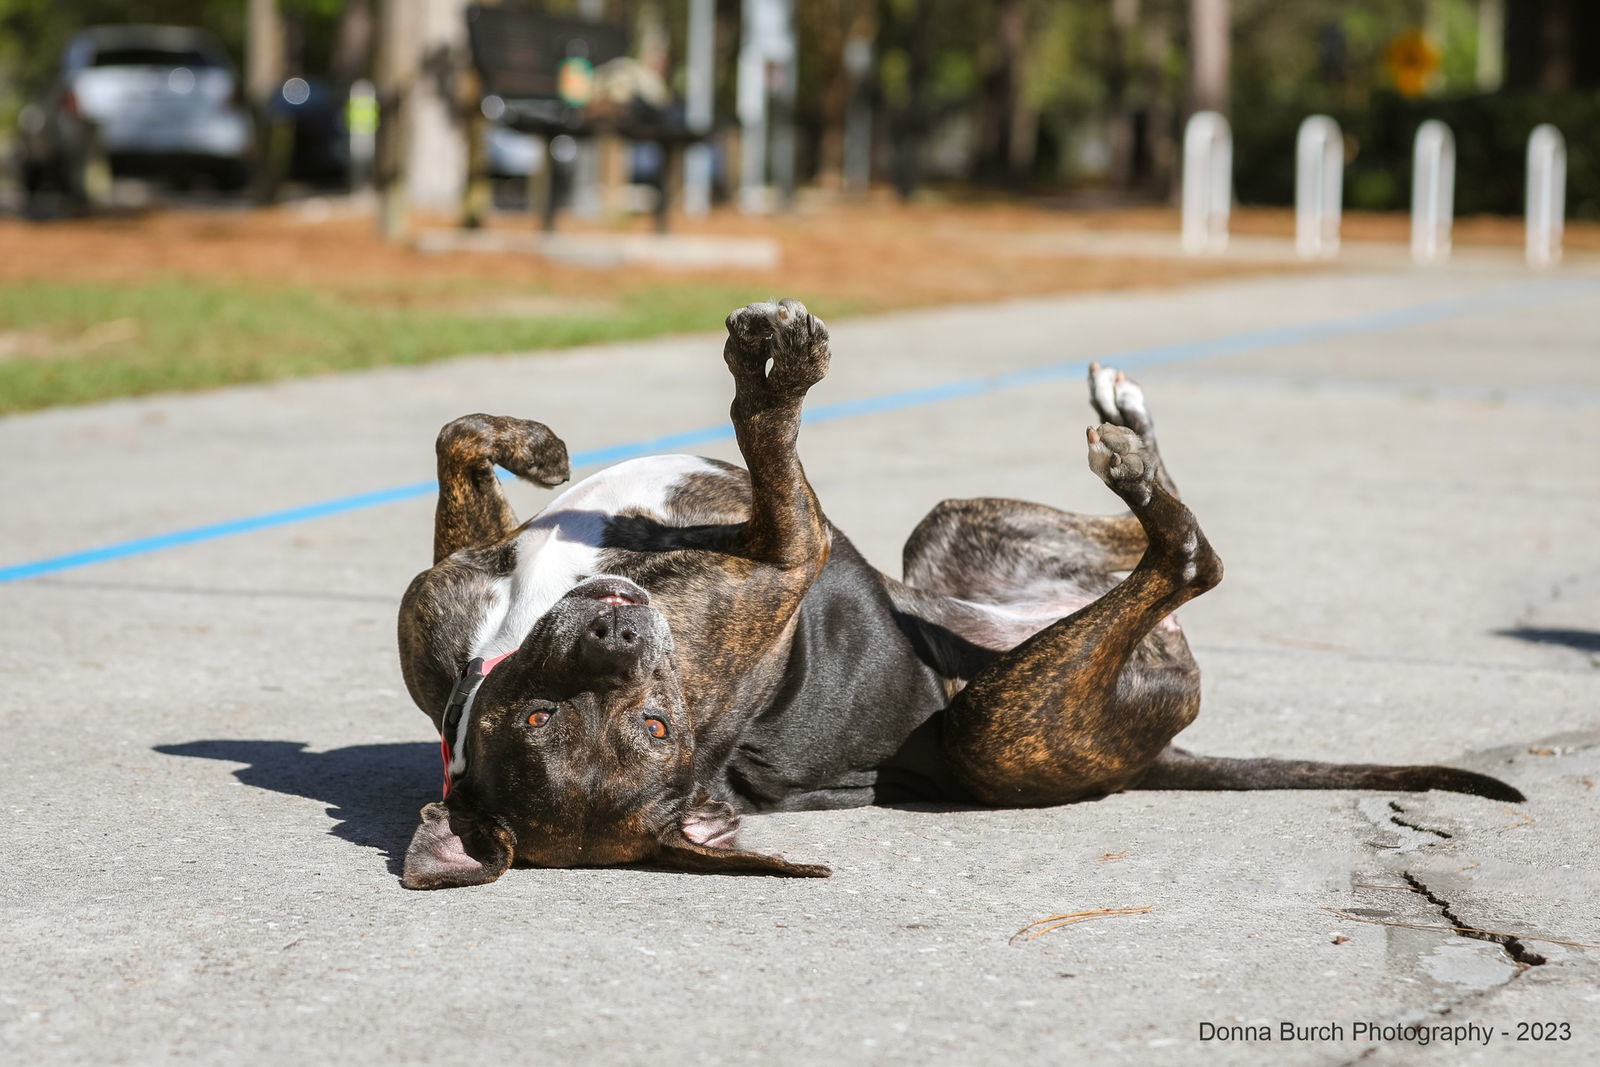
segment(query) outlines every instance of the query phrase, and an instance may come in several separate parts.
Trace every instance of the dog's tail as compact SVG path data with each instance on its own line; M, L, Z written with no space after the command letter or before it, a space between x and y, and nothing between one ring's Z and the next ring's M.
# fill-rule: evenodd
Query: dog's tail
M1492 776L1451 767L1428 765L1397 766L1372 764L1347 764L1262 758L1229 758L1201 756L1171 745L1130 789L1158 790L1371 789L1389 791L1419 792L1434 789L1464 793L1501 801L1521 802L1527 799L1518 789Z

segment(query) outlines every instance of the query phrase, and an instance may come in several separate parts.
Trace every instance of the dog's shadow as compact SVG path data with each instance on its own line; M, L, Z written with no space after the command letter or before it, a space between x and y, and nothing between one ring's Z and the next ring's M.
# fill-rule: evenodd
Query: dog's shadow
M418 822L418 809L437 795L424 786L440 776L440 753L436 743L399 743L357 745L320 752L308 752L304 742L261 740L203 740L154 747L154 751L167 755L219 760L248 764L232 772L241 783L266 790L313 799L328 805L327 814L337 822L328 832L350 842L384 852L391 873L400 873L405 851Z

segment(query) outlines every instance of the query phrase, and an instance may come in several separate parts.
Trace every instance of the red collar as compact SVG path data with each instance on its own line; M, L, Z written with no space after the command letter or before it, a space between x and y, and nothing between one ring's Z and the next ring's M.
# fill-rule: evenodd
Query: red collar
M449 798L454 778L465 774L465 738L478 688L493 669L516 651L506 653L486 659L474 658L467 664L452 690L441 722L440 743L443 768L443 798Z

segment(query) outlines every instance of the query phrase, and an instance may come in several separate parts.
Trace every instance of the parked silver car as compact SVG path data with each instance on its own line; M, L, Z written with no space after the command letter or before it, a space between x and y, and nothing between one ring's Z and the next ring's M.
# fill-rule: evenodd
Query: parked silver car
M121 25L90 28L72 38L64 54L60 76L48 96L26 109L21 122L25 175L30 192L51 187L78 199L90 199L107 163L113 172L188 180L200 174L227 188L244 184L252 141L252 121L241 96L238 76L221 44L205 30L183 27Z

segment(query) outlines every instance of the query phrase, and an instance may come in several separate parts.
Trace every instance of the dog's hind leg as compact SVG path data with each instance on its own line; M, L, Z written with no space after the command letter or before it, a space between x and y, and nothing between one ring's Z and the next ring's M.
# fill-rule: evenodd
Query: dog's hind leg
M1027 600L1030 587L1048 587L1064 582L1096 584L1109 574L1134 568L1148 546L1142 523L1131 513L1116 516L1092 516L1069 513L1041 504L1003 499L981 498L940 502L918 525L906 541L903 557L905 583L927 592L987 603ZM1180 496L1154 443L1154 424L1140 386L1118 370L1095 363L1089 367L1089 401L1104 423L1130 430L1139 437L1141 455L1151 467L1156 483L1175 500Z
M1064 583L1103 588L1111 584L1110 574L1134 568L1148 547L1144 532L1134 515L1099 516L1070 513L1042 504L998 498L948 499L935 506L910 534L903 550L903 573L906 584L933 594L991 604L1047 599Z
M462 548L492 544L511 534L517 527L516 517L502 489L494 468L498 466L548 489L566 481L570 472L566 445L541 423L507 417L476 414L458 418L442 427L436 442L439 493L435 521L433 559L435 564Z
M1161 754L1172 737L1192 721L1199 708L1199 674L1180 632L1159 625L1177 607L1217 584L1223 569L1191 512L1161 484L1155 458L1131 430L1107 423L1089 433L1091 467L1127 504L1144 531L1147 547L1130 575L1092 603L1049 626L987 665L953 700L945 712L944 745L950 764L964 786L985 803L1010 805L1057 803L1125 788Z
M1144 454L1155 461L1157 482L1174 498L1181 496L1161 456L1156 440L1154 421L1149 412L1142 388L1118 369L1091 363L1087 372L1091 405L1103 422L1131 430L1141 439Z

